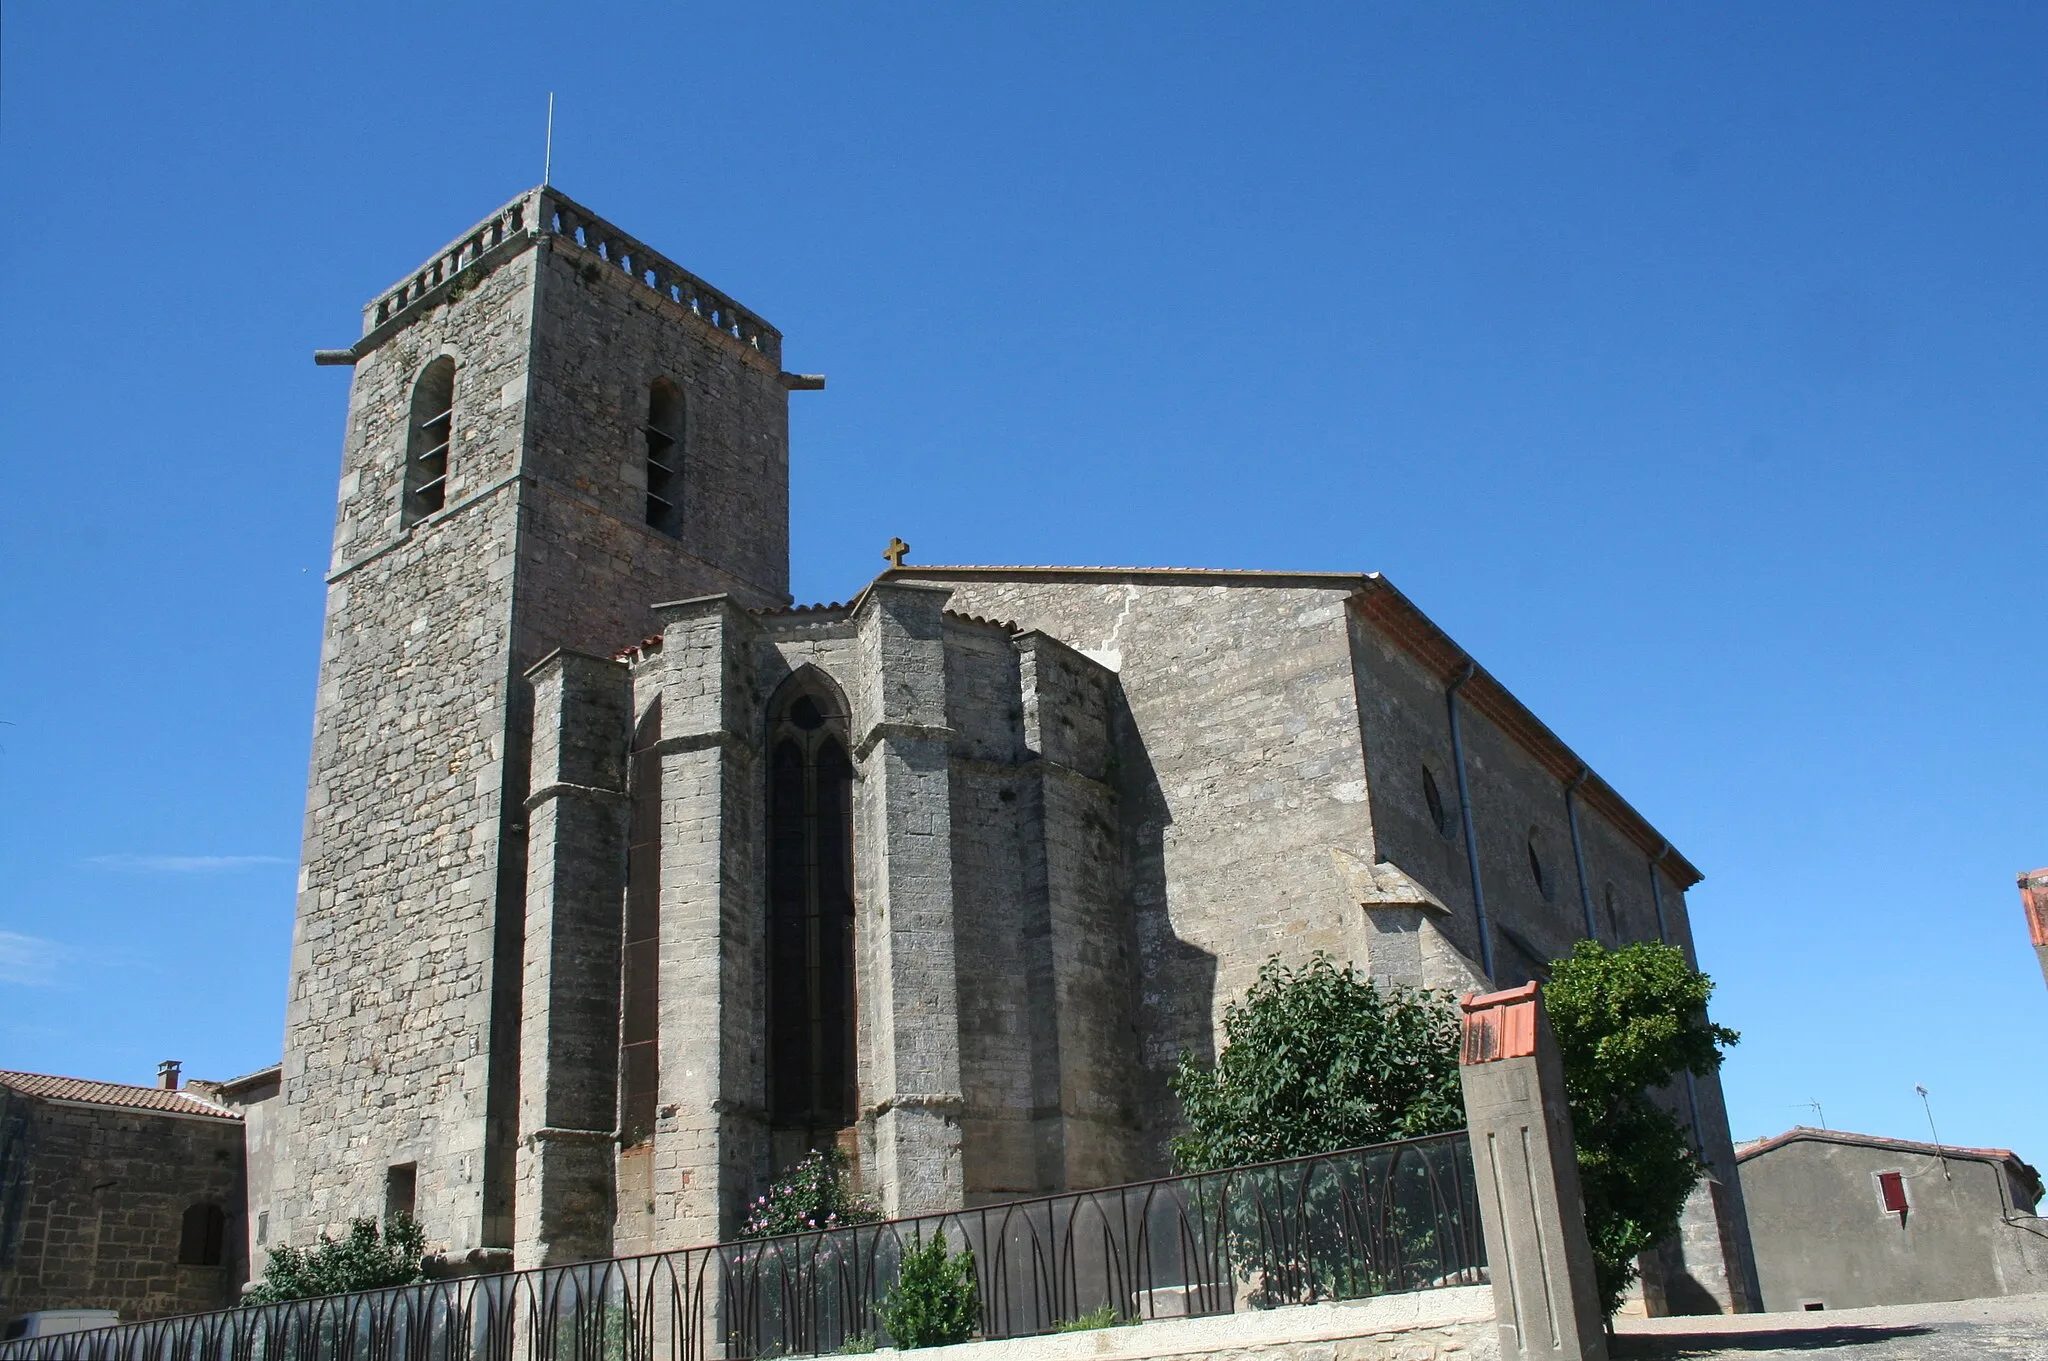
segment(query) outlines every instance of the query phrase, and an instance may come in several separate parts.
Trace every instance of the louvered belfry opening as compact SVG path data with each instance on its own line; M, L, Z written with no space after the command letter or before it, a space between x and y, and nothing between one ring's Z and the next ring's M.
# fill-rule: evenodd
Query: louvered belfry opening
M444 508L453 428L453 404L456 369L454 359L443 356L428 365L416 383L411 403L402 520L407 525Z
M646 449L646 487L645 520L651 526L669 535L680 535L683 527L683 403L680 393L664 378L652 384L644 433Z
M856 1094L852 805L853 771L847 747L844 705L821 677L801 673L786 684L771 709L768 839L769 1053L768 1096L778 1164L801 1147L820 1147L854 1124Z

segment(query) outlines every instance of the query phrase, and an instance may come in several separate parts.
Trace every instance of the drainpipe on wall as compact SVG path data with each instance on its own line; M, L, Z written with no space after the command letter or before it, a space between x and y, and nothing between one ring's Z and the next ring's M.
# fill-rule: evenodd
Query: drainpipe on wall
M1454 757L1456 781L1472 891L1475 907L1482 969L1490 981L1495 975L1489 923L1485 905L1459 717L1458 692L1476 671L1476 662L1468 658L1462 673L1445 691Z
M1578 774L1565 788L1564 795L1572 846L1581 894L1587 938L1598 941L1597 927L1588 883L1576 810L1576 791L1590 776L1590 768L1582 765Z
M1664 840L1649 861L1649 871L1660 941L1669 945L1668 927L1662 898L1658 865L1669 849L1669 842ZM1695 1144L1696 1155L1704 1159L1704 1142L1700 1117L1695 1075L1689 1068L1685 1072L1685 1084Z

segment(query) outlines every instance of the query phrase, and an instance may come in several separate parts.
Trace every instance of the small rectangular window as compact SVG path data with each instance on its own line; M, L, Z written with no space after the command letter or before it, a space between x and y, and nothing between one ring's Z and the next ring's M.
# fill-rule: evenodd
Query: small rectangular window
M387 1171L385 1194L385 1225L398 1215L415 1218L417 1179L416 1163L392 1165Z
M1909 1207L1903 1174L1898 1171L1883 1171L1876 1174L1879 1196L1884 1212L1901 1215L1906 1213Z

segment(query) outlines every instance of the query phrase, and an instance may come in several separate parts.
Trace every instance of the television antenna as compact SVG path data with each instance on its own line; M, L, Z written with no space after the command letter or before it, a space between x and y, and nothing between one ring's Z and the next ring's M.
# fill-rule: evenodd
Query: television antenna
M1914 1089L1921 1098L1927 1117L1933 1142L1940 1160L1945 1180L1952 1180L1941 1141L1932 1115L1928 1089L1923 1085L1916 1083Z

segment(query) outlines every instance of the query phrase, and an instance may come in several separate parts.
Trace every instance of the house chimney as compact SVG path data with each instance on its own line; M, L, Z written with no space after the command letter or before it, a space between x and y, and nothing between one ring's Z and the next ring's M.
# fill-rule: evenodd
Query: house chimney
M168 1059L159 1063L159 1087L164 1090L178 1090L180 1085L181 1061Z

